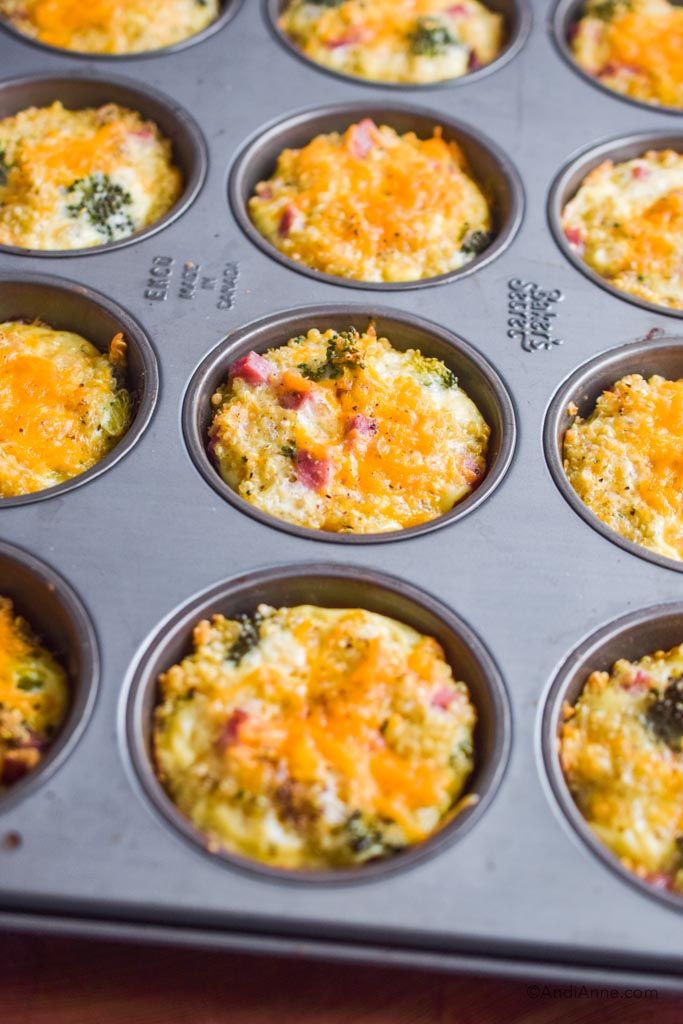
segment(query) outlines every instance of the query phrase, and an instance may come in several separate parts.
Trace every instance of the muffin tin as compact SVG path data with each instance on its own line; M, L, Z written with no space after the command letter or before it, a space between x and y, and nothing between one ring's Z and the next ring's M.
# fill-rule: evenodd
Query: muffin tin
M129 375L138 399L136 424L107 460L80 480L44 495L0 503L0 584L69 664L75 685L71 716L40 770L0 798L0 919L5 926L346 959L655 988L681 988L683 901L635 882L589 835L558 776L555 737L561 701L614 656L680 640L680 567L613 539L570 499L559 465L558 436L570 395L580 406L622 368L679 372L678 317L599 287L553 237L551 185L575 153L681 131L681 115L623 101L576 74L556 52L552 13L543 0L502 4L523 28L496 66L455 83L399 90L342 79L294 57L272 31L272 6L248 0L229 22L174 52L125 58L83 60L4 34L0 113L58 95L76 104L128 99L162 123L191 182L182 207L150 233L84 254L1 253L0 315L36 316L87 334L101 347L122 327L130 344ZM210 854L169 805L150 771L148 737L154 675L186 647L193 619L211 610L247 609L261 599L286 602L305 598L381 608L440 636L479 704L478 773L471 783L481 801L424 847L388 863L312 882ZM493 427L490 473L473 496L427 529L379 538L339 538L298 530L256 513L223 488L202 450L207 398L235 351L266 347L310 324L367 322L373 316L403 344L445 354ZM440 121L463 140L499 197L501 239L479 261L436 287L353 287L292 267L254 239L242 216L245 191L274 158L277 144L347 122L361 110L389 123L426 128Z

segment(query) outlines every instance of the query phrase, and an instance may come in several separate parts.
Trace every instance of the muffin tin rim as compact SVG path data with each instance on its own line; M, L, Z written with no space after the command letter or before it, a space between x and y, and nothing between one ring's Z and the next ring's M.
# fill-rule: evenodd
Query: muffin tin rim
M562 453L558 444L559 424L575 391L580 387L584 388L601 369L628 357L636 359L640 356L656 355L658 351L680 345L683 364L683 334L671 334L655 327L655 337L649 334L606 349L580 364L563 379L554 391L545 411L543 424L542 439L547 468L560 494L572 509L589 526L604 538L627 552L662 568L683 573L683 563L646 548L630 540L613 530L585 505L572 486L564 470Z
M45 588L53 592L72 622L80 642L80 648L84 663L76 699L70 702L65 717L43 759L39 764L0 795L0 814L15 808L18 803L32 796L59 770L73 753L86 731L96 703L100 682L101 662L96 628L85 604L70 582L46 562L16 544L0 539L0 556L19 564ZM73 699L73 680L69 677L70 693ZM29 612L24 615L33 629ZM68 718L74 719L69 726Z
M151 50L132 53L114 54L93 53L86 51L74 50L45 43L22 32L4 19L0 19L0 29L18 41L53 55L61 57L92 61L103 61L115 63L126 60L140 60L173 55L206 40L218 32L234 18L242 5L243 0L222 0L222 9L217 18L198 33L172 44Z
M266 122L249 135L240 145L228 168L227 191L230 209L242 232L262 253L285 268L320 282L348 288L382 292L406 292L453 283L487 267L505 252L515 240L524 219L526 202L523 182L515 164L503 149L485 133L459 119L430 108L394 99L379 98L325 104L314 107L300 108ZM379 111L389 114L407 114L452 131L455 136L467 136L487 151L506 180L510 196L510 212L508 218L487 249L462 266L443 274L415 280L392 282L365 281L335 275L315 269L293 259L281 252L260 233L249 217L246 200L242 198L243 182L251 160L263 145L286 134L291 130L317 119L349 115L349 126L365 114L383 116ZM280 152L287 147L283 142Z
M214 491L235 509L263 525L308 540L326 543L361 545L380 544L408 540L454 524L476 510L502 485L510 470L516 454L518 430L516 407L508 386L493 364L475 346L446 327L410 312L372 304L344 303L323 303L289 308L252 321L229 333L200 360L193 370L183 395L181 409L182 433L186 449L195 468ZM403 529L370 533L341 533L300 526L265 512L250 504L223 480L208 456L206 442L197 428L200 394L203 384L219 361L223 361L236 346L273 326L281 324L283 332L288 332L292 323L304 317L347 315L352 318L371 320L375 317L397 320L439 339L464 356L490 387L501 416L502 426L499 452L494 466L487 470L480 484L447 512L427 522Z
M0 497L0 509L28 505L58 497L94 481L101 475L112 469L134 449L148 428L156 411L160 390L160 374L157 356L149 336L138 320L119 304L97 289L68 278L39 273L0 272L0 290L4 284L25 284L58 289L90 301L96 306L104 309L121 324L126 341L133 340L143 365L144 386L134 418L126 432L109 452L89 469L59 484L38 491L11 497Z
M612 874L633 887L643 895L655 900L680 914L683 910L683 894L677 895L669 890L658 889L622 864L618 856L594 833L575 802L561 766L558 745L558 733L565 696L573 672L584 664L585 677L581 693L592 671L585 664L605 642L626 636L634 630L654 623L670 615L683 616L683 600L651 605L613 617L585 633L555 665L542 694L536 719L535 740L537 765L546 797L561 824L576 844L609 869ZM641 657L654 652L649 648Z
M383 570L325 560L301 561L258 566L201 588L166 614L144 638L133 656L120 691L118 717L119 750L131 782L151 814L163 825L167 833L220 866L268 883L336 887L379 880L415 867L450 847L480 820L497 796L506 775L512 745L513 715L505 678L487 645L468 621L432 593ZM490 697L494 716L493 748L487 760L489 768L482 795L421 843L412 845L402 854L344 869L287 869L274 867L221 847L210 851L205 834L188 820L165 792L156 775L151 755L145 748L142 704L148 687L157 683L148 677L147 666L171 634L187 632L219 602L237 589L248 592L260 585L306 577L365 583L373 589L394 593L437 617L449 632L461 639L480 667Z
M339 80L366 87L391 90L396 93L415 90L420 92L431 90L451 88L476 82L501 69L518 55L528 40L533 22L533 12L529 0L511 0L516 10L518 24L512 39L507 40L502 50L494 60L481 68L463 75L426 83L401 83L367 79L330 68L316 62L303 53L278 25L280 0L261 0L262 4L263 19L270 33L282 47L305 65Z
M618 289L591 267L570 246L562 229L561 220L563 209L579 189L588 173L603 160L613 159L615 163L624 162L638 157L619 157L618 151L635 146L640 147L641 155L648 148L660 149L674 148L673 139L677 144L683 157L683 126L677 130L673 128L640 131L604 138L576 150L563 162L550 187L546 208L547 217L551 232L558 247L566 259L589 280L616 298L630 303L650 312L679 319L683 318L683 309L676 309L654 303ZM576 174L581 174L581 180L571 195L565 197L569 180Z
M550 11L549 24L551 38L557 51L566 63L585 81L604 94L630 104L643 110L677 116L683 116L683 109L674 106L651 103L628 96L606 86L579 65L575 59L569 46L566 31L570 24L575 23L586 0L556 0ZM683 0L671 0L675 6L683 6Z
M0 79L0 101L5 90L11 88L30 89L32 85L45 85L53 81L58 91L60 83L79 83L84 87L111 86L116 90L128 90L144 100L148 99L164 108L192 149L194 158L194 166L189 176L183 175L183 191L174 205L159 219L129 236L99 245L70 249L34 249L0 243L0 254L30 258L53 258L58 259L94 256L119 250L146 240L169 227L186 213L198 198L206 182L209 163L208 147L203 132L194 117L169 94L138 80L118 75L101 74L93 71L70 71L66 68L62 74L58 71L24 75ZM169 140L169 136L153 118L148 118L137 105L133 110L142 117L154 121L164 139ZM34 104L30 102L15 112L21 112ZM83 107L65 108L74 110L87 109L88 103ZM174 158L174 166L182 170ZM60 101L59 95L55 95L54 101ZM113 97L109 102L118 103ZM175 150L174 140L170 139ZM6 117L16 116L9 113Z

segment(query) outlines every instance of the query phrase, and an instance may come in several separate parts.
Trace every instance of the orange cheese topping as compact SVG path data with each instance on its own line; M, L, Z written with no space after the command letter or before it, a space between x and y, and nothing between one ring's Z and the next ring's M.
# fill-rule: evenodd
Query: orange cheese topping
M253 505L288 521L323 530L366 533L411 527L442 515L477 486L485 474L489 428L450 370L440 361L426 358L416 351L399 352L370 326L364 334L315 330L265 354L265 367L271 367L269 383L256 386L238 377L213 397L216 412L210 431L212 453L225 480Z
M64 716L68 701L68 687L66 673L47 650L42 647L26 622L14 614L12 601L0 596L0 789L16 781L39 763L43 752Z
M588 72L597 76L601 83L618 92L645 102L683 108L683 7L662 0L588 0L585 13L578 23L571 46L578 63Z
M249 200L249 213L257 229L285 255L310 267L336 276L369 281L404 281L436 276L464 265L488 244L491 222L488 204L480 188L469 175L463 155L456 143L444 140L438 127L431 138L420 139L413 133L398 135L391 127L377 127L368 119L340 134L319 135L300 150L286 149L279 157L273 177L256 186L256 194Z
M0 0L0 14L19 30L47 45L83 52L114 54L134 53L173 45L203 30L217 17L219 9L218 0L166 0L162 9L140 0L8 0Z
M327 609L311 606L277 609L261 606L255 620L238 622L217 616L196 626L193 653L160 677L161 702L156 713L155 752L162 780L177 804L213 842L273 864L294 867L349 866L423 840L445 821L471 770L475 714L464 684L455 681L438 643L389 618L359 609Z
M648 380L634 373L621 379L598 399L595 410L588 419L577 418L566 434L564 444L565 467L569 480L586 505L610 527L628 539L659 553L678 560L683 559L683 380L668 380L656 375Z
M96 464L116 443L125 432L130 422L130 405L127 391L119 384L116 371L109 358L79 335L53 330L45 325L10 322L0 326L0 497L7 497L36 492L73 478ZM126 347L119 334L111 343L120 361Z

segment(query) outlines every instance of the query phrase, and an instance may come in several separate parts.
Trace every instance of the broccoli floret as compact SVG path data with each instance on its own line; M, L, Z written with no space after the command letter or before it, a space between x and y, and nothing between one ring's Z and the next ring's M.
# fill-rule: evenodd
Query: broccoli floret
M590 15L605 21L611 21L617 14L630 9L631 5L630 0L601 0L592 6L589 11Z
M359 333L353 328L336 334L329 340L324 362L317 366L311 366L307 364L299 364L298 368L302 376L314 381L325 379L337 380L342 376L345 368L353 369L357 367L363 368L358 348Z
M382 834L378 830L369 828L359 811L354 811L345 823L344 828L347 835L347 842L351 851L356 854L361 854L365 857L378 856L384 852L384 847Z
M439 383L444 389L455 388L458 384L458 379L451 369L446 366L441 360L424 356L418 353L413 356L412 364L415 370L420 378L428 385L435 383Z
M10 166L7 162L4 150L0 148L0 186L4 186L7 182L10 170Z
M295 444L286 444L288 445L283 445L280 449L281 454L287 458L293 459L296 457L297 451Z
M648 721L657 736L661 739L674 751L682 750L683 732L683 676L670 681L663 694L646 711Z
M475 230L462 242L461 251L468 254L478 255L486 249L490 244L493 238L493 233L479 230Z
M241 614L233 616L240 625L240 635L227 652L226 657L227 661L237 666L248 652L260 643L260 626L263 618L257 613L252 616Z
M419 18L409 37L411 50L414 55L420 56L435 57L444 54L450 46L456 45L456 41L446 26L436 18L428 17Z
M97 172L88 177L76 180L68 187L67 192L78 200L67 206L67 212L75 219L83 213L100 234L109 241L133 231L135 225L124 207L132 205L132 198L128 191L112 181L108 175Z

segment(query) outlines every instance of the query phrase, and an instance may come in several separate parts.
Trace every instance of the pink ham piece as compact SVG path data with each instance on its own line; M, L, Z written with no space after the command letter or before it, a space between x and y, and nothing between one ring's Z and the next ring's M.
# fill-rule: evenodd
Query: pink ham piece
M19 751L13 752L9 750L4 757L0 779L3 784L10 785L16 782L27 774L29 770L29 764Z
M309 401L314 397L312 391L299 391L294 390L283 392L279 398L279 403L281 407L290 410L298 411Z
M671 889L673 881L672 877L667 873L660 871L654 871L649 873L645 876L645 880L656 889L663 890L667 890Z
M362 414L355 414L349 421L347 425L346 432L348 434L354 433L360 436L369 436L374 435L377 431L377 424L375 420Z
M332 50L362 42L365 38L367 34L365 30L359 26L353 26L341 35L335 38L326 41L324 45L329 49Z
M632 679L622 684L622 689L635 694L648 692L651 688L649 675L645 671L638 669Z
M643 165L635 165L632 170L632 177L638 180L644 180L650 177L650 169Z
M241 727L247 720L249 716L244 710L238 708L233 711L220 731L216 744L217 748L223 752L232 746L239 742L239 735Z
M332 473L332 464L330 459L326 458L321 459L305 451L298 451L296 455L296 462L297 478L303 485L312 490L318 491L324 488L329 484Z
M432 694L431 701L432 706L447 710L456 699L458 695L457 692L445 686L440 687Z
M471 51L469 55L468 62L468 70L473 71L477 70L484 66L474 51Z
M278 226L278 234L283 238L288 236L295 224L299 220L301 216L300 212L293 204L289 203L285 208L281 216Z
M266 384L274 372L274 367L269 361L254 351L250 351L249 353L232 364L229 371L229 380L232 381L238 377L248 384L256 386Z
M468 16L470 12L465 5L460 3L456 3L446 8L446 13L453 16Z
M564 230L565 236L570 244L578 248L583 248L583 236L578 228L566 227Z
M348 143L348 147L352 155L360 159L364 158L371 152L375 145L376 141L377 125L369 118L365 118L356 125L352 126L349 133Z

